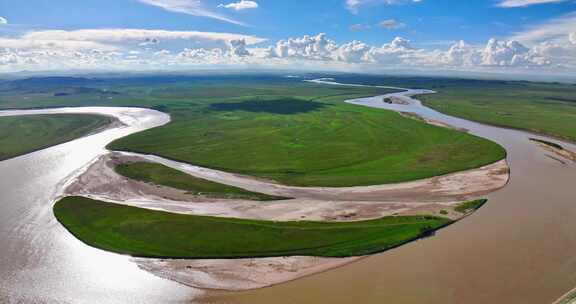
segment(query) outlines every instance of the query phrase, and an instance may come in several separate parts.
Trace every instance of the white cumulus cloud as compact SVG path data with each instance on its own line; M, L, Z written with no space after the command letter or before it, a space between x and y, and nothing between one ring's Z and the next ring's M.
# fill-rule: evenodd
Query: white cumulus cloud
M270 47L268 57L273 58L292 59L349 63L401 64L407 62L410 58L414 58L422 51L413 48L408 40L398 37L391 42L378 47L369 45L360 41L353 41L339 45L333 40L327 38L326 34L322 33L315 36L306 36L278 41L275 46Z
M243 40L231 40L226 46L222 48L204 49L206 48L188 48L177 54L177 58L184 59L184 63L207 64L228 64L226 65L243 63L245 58L249 58L252 54L246 49L246 42Z
M0 16L0 25L3 25L8 24L8 20L5 18Z
M322 33L315 36L310 36L306 35L299 38L290 38L286 40L279 40L274 47L270 47L270 57L287 58L296 58L318 60L329 60L331 57L333 52L338 48L334 41L327 38L326 34Z
M446 50L416 48L409 40L399 37L381 45L373 45L357 40L339 43L322 33L284 39L268 46L261 46L265 39L239 34L128 29L102 30L98 28L73 31L56 31L52 30L31 32L18 37L0 38L0 71L100 70L111 71L165 70L172 71L187 71L200 67L206 68L246 66L252 68L259 66L267 67L336 68L342 70L354 71L400 69L476 71L480 70L499 71L514 71L532 69L566 71L576 74L576 53L575 32L565 36L563 42L548 41L527 45L511 39L505 40L490 39L485 45L472 45L460 40Z
M502 41L495 39L490 39L485 46L473 46L462 41L460 41L451 46L448 51L439 54L436 58L438 64L444 64L448 66L459 67L505 67L532 66L544 64L546 60L540 60L540 57L534 55L528 48L516 41Z
M440 57L440 62L452 66L474 66L480 64L480 52L476 48L471 45L467 44L465 41L461 40L450 47L448 51L443 54L441 59Z
M527 47L516 41L499 41L495 39L490 39L483 50L481 52L481 64L489 66L504 66L527 65L532 63L539 64L540 61L534 61L533 57L530 53L530 51Z
M237 11L249 9L255 9L259 7L258 3L254 1L246 0L239 0L241 1L225 4L221 4L217 6L220 7L236 10Z
M335 60L343 62L356 63L367 62L367 55L372 49L372 47L362 42L358 41L353 41L342 45L335 50L333 58Z
M419 57L419 53L423 52L423 50L418 50L412 46L409 40L399 37L395 37L390 43L384 44L379 47L373 47L367 55L367 61L377 63L384 64L382 63L391 64L415 64L414 60Z
M117 69L136 70L145 68L177 66L178 58L187 57L179 54L193 53L192 48L199 53L203 50L204 54L212 54L210 58L214 59L218 57L220 62L250 55L246 47L265 41L265 39L247 35L191 31L177 31L134 29L85 29L72 31L56 30L44 30L28 32L18 37L0 38L0 71L10 68L17 70L86 69L117 70ZM210 63L206 59L203 63Z
M360 64L383 67L415 67L448 68L532 68L546 66L567 66L573 68L572 64L576 58L576 51L570 56L571 49L555 44L539 44L531 49L517 41L490 39L484 46L476 46L460 41L453 45L446 51L415 48L407 39L397 37L390 42L379 46L373 46L360 41L353 41L339 45L324 34L314 36L305 36L298 38L292 38L280 41L268 49L268 58L332 62Z

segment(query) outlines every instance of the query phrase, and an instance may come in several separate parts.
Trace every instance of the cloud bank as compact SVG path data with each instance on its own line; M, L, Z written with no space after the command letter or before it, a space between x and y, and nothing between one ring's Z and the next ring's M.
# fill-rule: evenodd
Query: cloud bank
M576 32L568 33L555 39L528 45L513 39L498 40L493 38L481 45L475 45L460 41L445 49L425 49L415 47L409 40L399 37L381 45L373 45L357 40L339 43L322 33L290 38L271 43L260 37L227 33L130 29L85 29L72 31L49 30L28 32L18 37L0 38L0 72L31 71L97 70L102 71L188 71L200 68L254 68L261 67L272 68L341 69L350 71L414 69L431 71L442 70L473 71L552 71L576 74Z
M256 44L266 40L253 36L238 34L210 32L188 31L151 30L145 29L84 29L82 30L74 30L70 31L60 30L49 30L29 32L20 37L21 40L36 41L50 40L65 41L88 41L115 45L118 44L125 44L155 41L188 41L201 44L212 43L222 43L226 41L242 39L246 40L248 44Z
M483 46L474 46L461 41L453 45L447 51L418 49L413 46L409 40L398 37L380 46L372 46L360 41L353 41L339 45L324 34L313 36L307 36L280 41L268 48L265 57L272 58L347 63L367 64L372 66L393 67L427 67L435 69L440 68L503 68L507 67L522 68L548 67L565 68L573 68L576 60L576 48L570 45L561 45L550 43L544 43L530 48L517 41L491 39ZM565 58L571 51L575 51L571 58Z

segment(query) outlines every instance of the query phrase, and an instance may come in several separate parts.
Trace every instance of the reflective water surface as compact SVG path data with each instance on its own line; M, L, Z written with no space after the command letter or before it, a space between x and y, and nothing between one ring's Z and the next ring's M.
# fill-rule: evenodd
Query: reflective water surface
M71 108L63 109L21 111L0 111L0 116L28 114L72 113L99 113L117 117L128 126L113 129L20 157L0 162L0 303L164 303L187 302L200 292L159 278L140 270L124 256L109 253L86 246L68 233L55 219L52 213L52 199L58 195L63 183L77 171L105 152L104 146L113 140L141 130L164 124L170 120L167 115L150 110L127 108Z
M131 133L163 124L170 120L166 115L152 110L121 108L95 108L44 110L38 112L0 111L0 116L39 113L86 112L113 115L128 125L0 163L0 302L63 303L338 303L548 303L576 285L576 165L563 164L549 157L545 151L528 140L532 136L524 132L493 127L447 116L422 106L417 101L409 100L410 105L392 105L382 102L382 96L351 101L363 105L411 112L469 130L474 134L496 141L506 147L513 177L507 187L489 196L490 202L474 215L439 232L435 237L416 242L338 269L274 287L248 292L204 292L161 279L140 270L125 257L88 247L70 235L57 223L52 214L51 202L64 182L104 152L108 142ZM575 145L552 140L574 150Z

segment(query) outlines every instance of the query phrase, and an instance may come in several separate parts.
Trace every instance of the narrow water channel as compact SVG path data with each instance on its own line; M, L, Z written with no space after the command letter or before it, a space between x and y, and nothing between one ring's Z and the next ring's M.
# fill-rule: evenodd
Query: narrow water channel
M393 95L408 100L410 105L392 105L382 102L382 96L348 101L360 105L416 113L424 117L444 122L497 142L507 148L513 178L507 187L489 196L490 202L474 215L439 232L436 236L407 245L338 269L274 287L248 292L203 292L161 279L140 270L125 257L89 247L74 238L57 223L52 214L52 201L66 180L105 151L106 144L115 139L169 122L167 115L151 110L128 108L79 108L19 111L0 111L0 116L59 113L96 113L115 116L127 125L0 163L0 302L67 303L361 303L549 303L576 285L576 165L563 164L547 156L543 149L529 141L529 137L545 138L518 131L488 126L444 115L421 105L418 101L404 96L426 92L411 90ZM575 145L548 139L574 150Z

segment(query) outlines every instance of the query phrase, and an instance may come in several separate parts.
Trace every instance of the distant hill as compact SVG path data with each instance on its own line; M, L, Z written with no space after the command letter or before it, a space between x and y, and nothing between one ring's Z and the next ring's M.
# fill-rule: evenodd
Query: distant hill
M10 81L3 84L8 86L13 89L22 89L26 90L37 89L41 89L59 87L73 87L86 86L100 84L104 81L97 79L86 78L72 77L32 77L34 78L29 78Z

